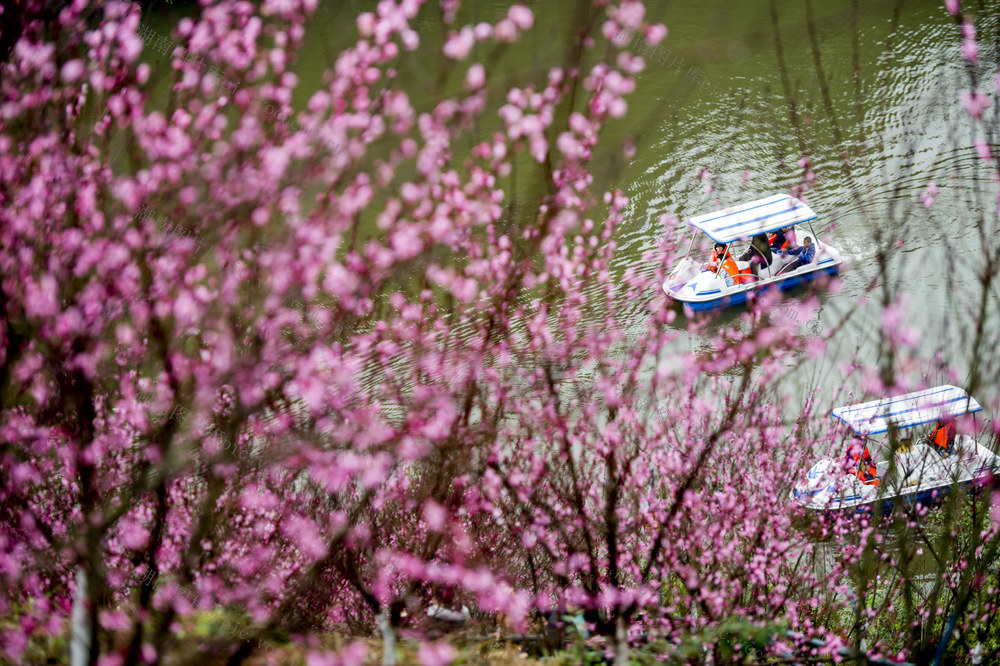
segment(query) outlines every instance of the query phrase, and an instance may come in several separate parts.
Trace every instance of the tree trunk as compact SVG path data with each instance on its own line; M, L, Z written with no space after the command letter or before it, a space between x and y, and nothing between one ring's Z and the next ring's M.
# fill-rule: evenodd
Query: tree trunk
M627 631L624 618L619 616L616 623L615 636L615 666L628 666L629 662L629 652Z
M90 648L93 641L92 628L89 621L89 613L87 608L88 594L87 576L82 566L77 568L75 597L72 611L71 632L71 666L87 666L89 659Z
M377 623L382 634L383 640L383 647L382 662L383 666L395 666L395 650L396 640L395 631L391 620L389 607L385 606L378 616Z

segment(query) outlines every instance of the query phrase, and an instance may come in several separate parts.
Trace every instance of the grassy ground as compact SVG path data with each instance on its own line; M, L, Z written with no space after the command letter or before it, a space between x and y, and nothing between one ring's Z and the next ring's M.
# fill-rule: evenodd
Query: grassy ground
M182 620L170 656L163 662L168 666L196 664L203 666L223 666L236 647L241 627L237 625L235 630L221 622L222 613L196 613ZM331 633L310 638L308 644L287 642L276 637L253 643L256 650L243 662L247 666L290 665L295 666L305 664L306 656L312 651L328 651L342 654L346 650L358 655L364 647L365 656L361 664L382 664L382 641L376 638L351 638ZM456 648L455 664L502 666L516 664L523 666L540 663L518 646L491 638L485 640L481 631L477 636L456 632L440 638ZM69 624L58 635L47 635L37 632L19 657L15 659L0 649L0 665L69 665ZM397 664L418 664L417 652L420 644L416 641L403 639L397 643ZM103 656L112 653L124 656L130 636L120 632L111 636L112 645L101 646ZM18 623L12 618L0 619L0 632L15 629Z

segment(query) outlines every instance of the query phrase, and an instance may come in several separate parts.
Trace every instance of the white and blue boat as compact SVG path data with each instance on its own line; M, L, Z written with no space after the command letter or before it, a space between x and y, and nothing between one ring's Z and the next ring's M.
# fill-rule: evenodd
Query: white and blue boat
M956 492L976 490L995 478L1000 460L992 451L967 434L956 433L952 455L941 455L936 446L920 438L919 428L943 418L952 418L981 411L983 407L964 390L949 384L891 398L836 408L830 413L845 424L869 449L875 464L878 484L866 483L853 474L847 459L823 458L810 469L805 480L792 491L793 499L808 508L818 511L877 511L888 514L896 504L933 504ZM899 444L893 452L887 436L890 427L897 428Z
M832 275L838 273L842 260L840 251L820 241L810 222L818 217L808 205L794 197L781 194L690 218L689 225L716 243L723 244L734 259L745 252L754 236L783 230L791 248L803 245L806 236L810 236L816 247L815 256L808 264L792 268L797 256L782 256L776 251L772 252L772 264L759 267L757 276L750 273L750 262L735 261L741 275L728 283L722 265L713 271L704 268L709 256L691 256L698 234L693 239L687 255L674 268L663 285L664 292L675 301L696 311L709 310L745 302L748 296L761 289L774 288L785 290L810 281L822 274Z

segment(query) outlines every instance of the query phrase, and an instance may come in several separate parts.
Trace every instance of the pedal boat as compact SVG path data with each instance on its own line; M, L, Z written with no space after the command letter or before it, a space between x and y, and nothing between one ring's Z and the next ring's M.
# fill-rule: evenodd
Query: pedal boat
M784 229L791 248L802 245L806 236L811 236L816 247L815 255L810 263L793 270L786 270L798 257L793 255L783 257L773 249L773 265L760 267L758 277L749 272L750 262L735 261L742 274L728 287L720 265L717 271L703 270L709 255L695 257L690 254L699 235L694 233L687 255L673 269L663 284L664 292L675 301L695 311L710 310L745 302L749 294L764 288L777 288L785 290L810 281L822 274L834 275L838 272L842 260L840 251L820 241L810 222L818 216L800 199L781 194L741 205L689 218L689 225L715 242L724 244L734 259L745 252L753 236ZM801 226L808 225L808 232Z
M890 513L895 504L935 504L953 492L973 491L989 482L998 471L999 457L972 437L956 432L954 445L955 453L944 457L932 445L914 437L913 429L945 417L955 417L980 411L982 406L963 390L955 386L945 385L891 398L836 408L830 413L847 425L854 434L864 439L876 463L878 485L865 484L848 470L845 459L823 458L809 470L806 480L792 490L792 498L808 508L820 512L861 511ZM886 436L891 425L897 429L902 442L893 454Z

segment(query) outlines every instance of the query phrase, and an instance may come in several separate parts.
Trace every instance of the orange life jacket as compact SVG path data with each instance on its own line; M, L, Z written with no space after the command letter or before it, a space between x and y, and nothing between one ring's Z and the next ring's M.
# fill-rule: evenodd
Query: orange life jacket
M769 233L767 237L769 247L773 250L785 250L790 248L790 242L787 236L783 242L779 247L773 247L773 243L778 233Z
M735 262L728 251L724 251L724 259L722 262L722 266L729 275L734 277L739 275L740 272ZM717 251L713 251L709 261L709 265L713 271L718 269L720 258Z
M932 432L929 439L937 446L947 451L950 451L955 440L956 429L953 423L939 423Z
M854 475L866 485L878 485L877 469L872 459L867 446L865 446L862 455L855 452L856 446L848 450L847 459L853 461L856 466Z
M746 284L755 282L755 277L753 274L752 269L749 267L740 271L739 272L739 276L735 278L738 285L739 284Z
M790 248L790 242L786 235L786 237L781 246L776 248L772 246L774 240L777 236L777 232L773 232L768 234L767 238L769 247L773 250L784 250Z
M857 477L866 485L879 485L879 480L877 476L877 468L873 465L869 463L866 467L863 463L857 472Z

